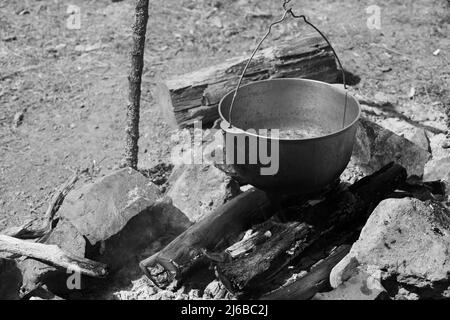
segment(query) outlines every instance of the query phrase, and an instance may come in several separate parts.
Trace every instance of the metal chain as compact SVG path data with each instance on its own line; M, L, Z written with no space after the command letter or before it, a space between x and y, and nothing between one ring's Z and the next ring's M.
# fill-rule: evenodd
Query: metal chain
M280 23L284 21L289 13L294 19L303 19L303 21L317 31L326 42L331 49L338 63L342 73L342 77L345 93L344 112L342 126L345 127L345 121L347 106L347 96L348 94L346 81L345 76L345 72L341 62L333 47L327 38L317 27L307 20L306 15L296 15L292 10L292 8L287 8L287 6L292 0L284 0L283 5L284 13L280 19L270 24L267 32L259 42L256 47L253 51L249 59L246 64L238 82L237 86L234 92L230 107L228 116L229 128L233 127L232 126L232 112L237 94L242 82L244 76L251 61L261 45L271 32L273 26Z

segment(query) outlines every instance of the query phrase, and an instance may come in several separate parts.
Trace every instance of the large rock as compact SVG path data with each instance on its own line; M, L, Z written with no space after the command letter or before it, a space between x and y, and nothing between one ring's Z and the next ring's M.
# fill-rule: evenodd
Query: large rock
M384 286L391 296L398 294L392 290L397 290L402 287L415 288L415 292L421 297L435 297L444 295L450 283L450 213L436 203L426 203L410 198L402 199L388 199L381 202L370 216L359 237L352 247L348 255L333 268L330 277L330 282L334 289L353 276L358 269L362 269L372 274L376 270L381 271Z
M132 218L138 214L151 208L160 196L160 192L157 186L153 184L139 172L130 168L123 168L97 180L72 191L67 195L59 211L60 216L70 221L89 241L93 245L100 241L106 240L120 231L128 222Z
M367 176L385 165L393 161L405 167L409 175L423 176L425 163L430 159L430 153L407 139L395 134L395 133L378 125L371 121L361 118L358 124L354 148L352 156L351 163L362 169Z
M191 225L184 213L172 205L171 199L167 197L162 199L158 188L139 172L129 168L124 168L86 185L69 193L61 207L59 214L62 218L70 221L82 235L86 237L92 246L96 246L99 250L94 252L88 257L106 263L114 272L127 265L134 265L131 272L136 272L139 260L152 254Z
M101 255L95 257L96 260L106 263L113 271L127 266L121 276L123 277L125 273L130 274L135 272L140 275L139 265L139 261L152 255L163 248L167 244L182 232L186 230L191 224L185 215L177 208L173 206L170 198L165 198L164 201L159 201L153 206L130 219L120 232L112 236L104 241L103 248Z
M200 220L225 202L239 193L239 184L213 165L182 165L175 169L172 176L169 180L170 185L168 194L173 200L174 205L186 214L191 221L195 222Z
M159 189L137 171L128 168L119 170L107 176L72 191L67 195L58 213L59 217L57 224L44 243L57 245L62 249L75 255L106 263L112 271L108 281L91 279L87 277L81 277L81 289L87 287L105 291L107 286L129 286L132 280L143 275L138 266L140 260L153 254L191 225L187 217L173 205L170 198L159 199L160 195ZM55 268L34 259L28 258L17 263L22 277L21 297L45 284L50 291L64 297L83 294L68 287L67 281L72 272Z

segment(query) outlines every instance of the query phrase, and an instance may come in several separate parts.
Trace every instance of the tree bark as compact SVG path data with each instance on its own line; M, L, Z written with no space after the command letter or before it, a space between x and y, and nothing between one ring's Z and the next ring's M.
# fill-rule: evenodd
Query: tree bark
M141 79L144 62L145 39L148 17L149 0L136 0L135 15L135 21L132 30L133 45L131 52L131 70L128 78L129 84L126 132L125 151L124 155L125 165L137 170L138 158L139 122L140 114Z

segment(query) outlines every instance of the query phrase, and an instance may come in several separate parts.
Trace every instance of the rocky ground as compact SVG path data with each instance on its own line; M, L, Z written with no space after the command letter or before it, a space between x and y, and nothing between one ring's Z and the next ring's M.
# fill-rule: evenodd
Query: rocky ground
M143 84L139 172L117 170L123 147L130 28L134 9L131 1L102 1L79 1L82 19L80 30L66 29L68 3L63 1L5 1L0 4L0 150L0 230L19 225L31 218L42 218L52 193L78 169L84 169L83 175L58 212L59 220L51 241L76 254L99 260L112 266L116 276L107 288L97 283L82 283L96 292L64 294L66 298L170 299L181 298L233 298L215 278L205 279L207 289L201 291L187 287L161 291L148 283L137 266L138 261L158 251L175 236L238 192L234 182L214 167L173 169L169 162L172 133L151 96L156 81L215 63L232 56L250 52L269 22L279 16L281 4L271 1L166 1L160 4L151 4ZM449 39L450 5L448 1L436 0L404 4L395 1L381 2L381 29L368 29L367 24L369 2L349 1L344 4L325 1L292 2L295 10L304 13L328 35L346 67L356 78L350 90L362 101L363 115L382 126L370 130L363 125L359 131L356 155L343 178L350 181L372 172L391 160L399 161L412 174L422 176L425 181L439 180L450 181L450 154L448 133L450 102L449 81ZM391 297L416 299L436 295L448 297L448 233L447 210L435 219L436 212L417 199L388 200L377 208L347 257L333 270L331 284L337 288L357 272L376 274L377 269L385 272L383 280ZM12 295L28 294L46 282L55 294L62 289L51 287L55 269L29 258L13 265L2 259L3 277L11 281ZM300 23L290 21L276 30L265 46L311 32ZM409 233L393 238L392 233L398 225L407 225ZM136 235L149 228L153 231L136 240ZM166 193L172 197L172 202L159 202ZM425 252L422 260L408 262L411 256L419 256ZM439 201L448 206L448 194ZM407 247L412 236L415 250ZM407 262L407 268L398 265Z
M73 169L89 167L94 175L104 175L117 165L121 157L125 114L130 26L133 20L133 6L131 1L77 1L81 11L81 29L73 30L66 29L68 1L3 1L0 7L0 103L2 112L0 116L0 229L20 223L31 217L40 217L52 192L69 177ZM378 98L393 104L392 110L371 109L371 113L379 113L387 127L394 129L399 126L398 118L405 117L446 131L444 114L449 103L449 9L447 0L404 2L392 1L381 3L381 30L367 28L367 2L348 1L344 4L325 1L291 2L298 12L306 13L330 38L346 67L362 79L353 89L371 99ZM249 1L186 0L151 4L145 62L140 147L140 167L147 169L167 158L170 148L170 133L159 115L157 106L152 103L152 85L157 80L218 62L225 58L249 52L264 31L268 23L279 15L281 3L270 1ZM289 21L286 25L280 26L264 47L311 31L300 23Z

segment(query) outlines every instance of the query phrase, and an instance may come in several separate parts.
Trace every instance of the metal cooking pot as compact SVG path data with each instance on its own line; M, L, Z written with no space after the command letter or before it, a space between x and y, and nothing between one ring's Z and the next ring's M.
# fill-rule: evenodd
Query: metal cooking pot
M360 115L360 106L357 100L344 90L323 82L303 79L273 79L250 83L241 87L233 103L232 126L229 120L234 91L229 93L220 101L218 110L222 120L221 125L225 141L235 141L225 147L227 163L231 164L240 176L256 187L269 192L282 193L310 194L320 190L338 178L349 162L352 152L356 130L356 125ZM314 127L328 133L321 136L305 138L275 138L267 134L261 134L260 129L300 129ZM266 147L273 161L278 161L278 170L273 174L262 174L262 169L270 166L259 157L256 163L251 161L251 152L264 153ZM238 155L243 155L246 161L239 161ZM278 156L275 148L278 142ZM245 141L244 145L237 141Z

